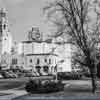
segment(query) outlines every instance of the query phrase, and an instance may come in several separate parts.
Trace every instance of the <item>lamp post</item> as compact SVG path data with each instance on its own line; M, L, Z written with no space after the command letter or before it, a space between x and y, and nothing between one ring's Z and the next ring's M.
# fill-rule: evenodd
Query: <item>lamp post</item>
M64 60L59 60L61 61L58 61L55 67L56 73L56 77L55 79L57 82L58 78L58 64L60 64L64 62Z

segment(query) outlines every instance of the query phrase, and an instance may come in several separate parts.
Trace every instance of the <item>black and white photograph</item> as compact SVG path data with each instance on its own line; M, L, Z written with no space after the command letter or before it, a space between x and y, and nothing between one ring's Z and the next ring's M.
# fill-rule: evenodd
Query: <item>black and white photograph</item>
M100 100L100 0L0 0L0 100L59 100L92 100Z

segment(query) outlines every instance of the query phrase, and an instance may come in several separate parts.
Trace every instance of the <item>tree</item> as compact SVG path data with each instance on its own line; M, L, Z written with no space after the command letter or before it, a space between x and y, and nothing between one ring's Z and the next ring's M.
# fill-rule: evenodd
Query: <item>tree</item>
M99 21L100 16L99 12L97 10L96 5L98 4L98 0L91 0L93 1L87 0L54 0L54 1L49 3L44 9L44 10L48 16L48 19L54 23L54 25L58 28L56 29L57 31L51 36L56 37L68 34L68 38L66 38L66 40L76 47L80 52L80 54L79 52L80 58L78 55L76 61L82 64L83 64L88 67L91 74L92 84L92 92L94 93L96 89L96 78L97 58L97 54L98 48L97 48L99 44L100 40L100 29L99 31L100 23L100 19ZM94 14L95 18L94 19L90 18L93 16L89 16L90 14L90 13ZM92 13L91 11L92 11L94 12Z

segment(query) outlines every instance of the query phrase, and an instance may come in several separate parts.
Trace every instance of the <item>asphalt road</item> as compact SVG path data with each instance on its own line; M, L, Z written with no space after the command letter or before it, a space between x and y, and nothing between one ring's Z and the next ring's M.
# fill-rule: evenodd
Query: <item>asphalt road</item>
M29 82L27 81L31 78L16 78L12 79L0 79L0 91L3 90L16 89L21 89L19 90L24 89L21 87L24 87L26 82ZM80 87L84 86L88 87L86 86L90 87L91 85L91 80L67 80L62 82L65 83L67 85L78 86L82 86ZM32 79L39 79L40 78L41 80L41 77L35 77ZM47 77L42 77L42 79L47 79ZM100 83L99 80L98 83ZM50 76L49 78L51 78Z
M0 79L0 91L4 90L15 89L21 89L19 90L24 89L25 83L29 81L27 80L31 79L29 77L25 77L23 78L19 78L5 79ZM33 80L38 79L52 79L52 77L49 77L45 76L43 77L32 77L32 79L35 79Z
M30 78L26 77L27 78L21 78L7 79L0 79L0 92L2 90L15 89L19 88L25 85L26 81L27 83ZM91 87L91 80L89 79L90 80L85 79L87 80L66 80L62 82L66 84L66 85L70 85L69 84L73 86L80 86L80 87L84 86L88 87L86 86ZM33 79L47 79L48 77L33 77ZM100 80L97 80L97 83L100 84ZM52 79L52 77L49 77L50 78Z

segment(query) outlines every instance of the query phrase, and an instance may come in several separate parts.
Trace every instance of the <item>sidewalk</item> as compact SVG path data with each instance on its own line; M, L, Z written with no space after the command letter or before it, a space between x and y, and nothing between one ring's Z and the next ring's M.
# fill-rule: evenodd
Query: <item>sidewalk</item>
M0 91L0 94L4 94L1 96L0 95L0 100L7 100L5 99L10 100L17 97L22 96L27 94L28 93L24 90L3 90L5 91ZM7 95L6 96L6 94L7 94Z

